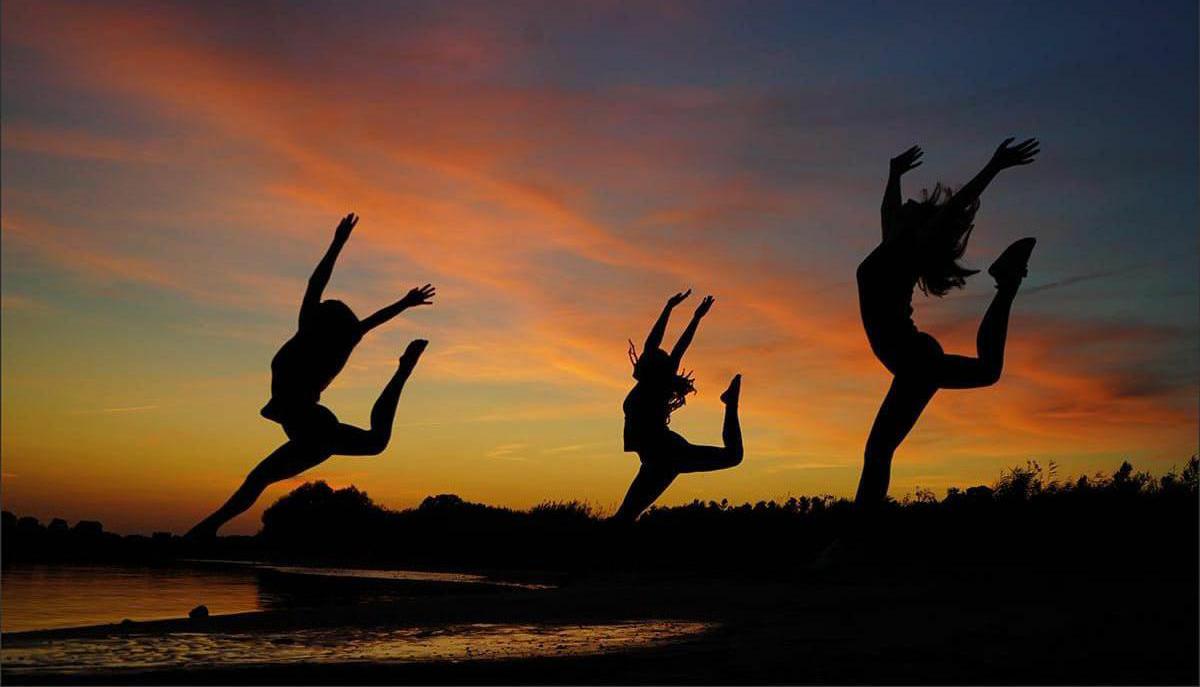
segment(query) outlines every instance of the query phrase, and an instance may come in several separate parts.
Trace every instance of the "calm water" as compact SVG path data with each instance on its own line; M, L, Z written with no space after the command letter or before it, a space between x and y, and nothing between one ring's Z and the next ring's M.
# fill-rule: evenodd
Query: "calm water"
M428 627L308 629L283 633L210 633L188 632L6 641L0 655L5 674L84 673L106 670L328 662L466 660L599 653L674 641L708 630L704 623L655 620L596 624L525 624L479 623ZM335 587L339 578L354 577L397 582L382 586L395 592L368 591L378 601L380 593L400 596L413 593L412 583L515 586L537 589L543 586L494 581L481 576L453 573L303 568L198 562L165 568L69 565L4 567L0 597L3 632L56 628L180 617L202 602L214 615L310 604L313 590ZM363 597L335 598L338 602L363 603Z
M119 622L123 619L148 620L186 616L191 609L203 602L213 614L253 611L270 607L275 600L260 591L257 572L250 568L218 568L199 566L161 568L77 565L23 565L4 567L0 581L0 631L7 632L79 626Z
M402 570L373 570L264 565L235 561L193 561L188 564L160 568L87 565L36 565L4 567L0 584L0 631L9 632L114 623L127 619L138 621L184 617L195 606L205 604L213 615L262 610L315 603L376 601L412 592L404 583L424 583L498 586L543 589L544 585L497 581L480 575ZM356 592L353 598L336 596L337 586L320 584L318 577L331 581L348 578L398 582L393 592L374 588L368 595ZM317 585L298 586L305 580L317 580Z

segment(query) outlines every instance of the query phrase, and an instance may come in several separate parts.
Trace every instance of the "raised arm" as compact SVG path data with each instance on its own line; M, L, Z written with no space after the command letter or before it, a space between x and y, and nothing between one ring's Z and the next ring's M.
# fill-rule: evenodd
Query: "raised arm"
M643 349L643 354L647 351L661 347L662 342L669 319L671 313L673 309L690 295L692 289L689 289L685 292L677 293L669 298L662 312L652 328L645 341Z
M698 306L691 320L671 351L670 357L677 370L687 349L691 344L700 321L709 311L714 301L711 295L705 297Z
M378 311L361 321L362 329L364 334L368 331L388 321L408 308L423 305L429 305L436 292L435 288L428 284L421 287L413 288L400 300Z
M881 218L882 240L887 241L893 236L899 224L899 214L902 204L900 178L903 174L922 164L920 158L924 152L917 146L913 146L899 155L890 160L888 179L881 206Z
M335 236L329 248L316 267L310 278L303 299L299 316L301 328L311 319L321 301L323 292L331 276L335 262L357 223L358 217L351 213L343 218L335 230Z
M942 213L960 211L977 200L985 189L1000 171L1011 167L1031 164L1039 151L1039 142L1033 137L1015 146L1009 146L1014 139L1010 137L1002 142L984 168L970 181L959 190L942 209Z

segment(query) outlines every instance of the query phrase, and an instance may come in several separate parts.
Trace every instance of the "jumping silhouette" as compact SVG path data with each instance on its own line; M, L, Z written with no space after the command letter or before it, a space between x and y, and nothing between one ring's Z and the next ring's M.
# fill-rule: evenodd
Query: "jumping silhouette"
M1025 237L1009 246L988 269L998 289L978 328L976 358L946 354L935 338L917 329L911 317L913 290L918 285L926 295L942 296L953 288L962 288L967 277L978 272L958 265L968 242L982 191L1003 169L1032 163L1039 150L1037 139L1029 139L1013 147L1009 137L998 148L983 170L955 194L939 184L919 200L901 203L900 176L921 164L922 149L914 146L892 159L882 206L882 241L856 269L862 320L872 350L894 378L869 433L864 453L864 466L856 496L856 505L866 513L885 501L893 455L938 389L965 389L994 385L1001 375L1010 310L1037 239Z
M412 341L399 359L399 366L374 405L370 417L371 427L366 430L339 422L333 412L319 403L321 394L344 367L352 351L366 333L411 307L430 304L436 290L430 284L410 290L405 297L360 321L346 303L320 298L331 276L335 262L359 220L352 212L340 221L330 247L313 272L301 304L298 332L281 347L272 361L271 399L261 411L262 416L280 424L289 440L259 463L225 504L193 528L187 536L205 538L214 536L221 526L249 508L270 484L296 476L335 455L367 456L380 454L388 445L401 390L429 342L419 339Z
M685 404L686 396L695 390L690 374L680 373L680 364L701 320L713 305L713 298L707 295L697 308L692 319L669 354L660 348L671 311L691 294L690 289L670 298L646 339L641 356L637 356L634 344L630 342L629 354L634 367L633 376L637 382L624 401L624 451L638 453L641 465L613 521L631 523L662 494L680 473L714 471L734 467L743 460L743 448L738 413L741 375L735 375L720 399L725 405L723 436L724 447L693 445L668 428L670 414Z

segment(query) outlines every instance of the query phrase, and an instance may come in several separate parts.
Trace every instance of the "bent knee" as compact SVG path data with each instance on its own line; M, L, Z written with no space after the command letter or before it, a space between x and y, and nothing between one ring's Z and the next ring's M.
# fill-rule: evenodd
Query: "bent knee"
M987 387L995 385L1000 380L1002 373L1002 364L986 365L981 369L979 383L980 387Z
M956 366L947 366L939 382L939 386L946 388L978 388L989 387L996 384L1001 377L1003 366L1003 360L990 360L985 358L967 359L964 364Z
M742 447L738 446L739 447L727 448L727 453L730 467L735 467L739 465L743 462L744 455L744 451Z
M735 467L741 464L743 460L744 452L740 445L733 445L720 448L712 454L708 461L709 466L706 470L727 469ZM679 471L683 472L704 471L704 469L696 470L695 465L691 465L689 470L686 468Z
M358 453L363 456L377 456L382 454L387 448L387 442L378 442L372 441L363 446Z
M365 446L364 454L370 456L376 456L382 454L386 449L390 442L390 433L386 434L372 436Z

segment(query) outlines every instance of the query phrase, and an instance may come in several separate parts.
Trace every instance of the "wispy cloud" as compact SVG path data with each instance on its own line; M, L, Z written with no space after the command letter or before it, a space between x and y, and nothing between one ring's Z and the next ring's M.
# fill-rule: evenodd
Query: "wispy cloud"
M555 455L567 453L574 453L598 447L605 446L606 442L590 442L592 443L574 444L559 446L543 449L542 453L549 455Z
M803 470L839 470L852 469L856 470L858 466L853 466L842 464L837 464L813 462L811 463L794 463L768 466L762 471L768 474L773 474L792 471Z
M695 436L719 437L719 392L733 373L743 372L748 461L803 485L851 474L889 379L864 342L852 275L877 236L878 202L888 155L919 137L939 139L938 168L958 177L973 174L982 134L1036 124L1051 130L1062 112L1094 111L1102 102L1021 104L1020 93L1059 98L1065 72L1103 89L1116 77L1065 47L1055 83L981 88L926 45L929 71L887 59L874 71L835 34L739 35L714 6L665 5L639 10L597 4L585 13L557 4L500 9L437 4L415 13L363 6L366 17L321 5L288 16L203 5L24 3L3 3L5 96L4 311L21 311L46 288L113 331L69 343L49 323L5 335L37 374L52 374L65 352L111 359L122 375L99 369L79 386L118 399L132 372L161 405L79 410L91 414L161 411L164 421L145 441L228 416L225 434L244 435L221 468L229 481L280 435L258 418L272 349L294 331L297 300L338 216L352 209L364 217L331 283L330 294L365 312L428 280L439 284L438 304L373 333L329 392L340 415L369 407L407 339L422 335L434 341L400 404L406 458L370 464L390 490L471 486L484 497L531 500L530 478L479 472L447 455L521 461L560 487L618 499L628 464L554 459L619 449L620 400L632 381L623 342L642 339L668 294L689 287L718 297L688 356L701 390L672 422ZM989 197L973 242L999 246L1017 237L1034 214L1052 218L1027 289L1015 309L1004 380L989 391L940 393L897 460L971 459L1043 452L1108 455L1137 446L1156 456L1194 446L1197 379L1194 301L1163 302L1129 286L1121 312L1062 300L1090 301L1102 284L1133 275L1165 293L1194 278L1152 251L1194 255L1195 207L1154 214L1180 193L1141 202L1117 171L1149 184L1165 154L1151 148L1114 151L1110 162L1091 164L1095 130L1082 137L1072 117L1056 131L1055 153ZM972 354L978 317L917 296L918 320L955 352ZM6 398L51 423L49 409L89 405L43 383L16 397L6 368ZM1129 217L1137 217L1138 237L1098 236L1096 216ZM133 438L96 436L85 451L116 456ZM714 489L762 490L732 473L708 480ZM6 409L5 438L34 435L34 424L13 424ZM1138 120L1123 112L1093 115L1092 126ZM805 9L839 27L835 4ZM218 370L231 376L211 389L196 379ZM1164 98L1130 99L1128 107L1159 108ZM181 471L203 463L182 448ZM688 302L671 325L675 337L688 317ZM964 294L968 306L991 296L982 289ZM1009 106L979 109L975 96ZM860 16L842 28L864 32ZM1097 264L1107 250L1122 260ZM877 40L897 40L892 25Z
M133 413L159 409L161 407L156 404L134 406L114 407L73 411L72 414L81 415L106 414L114 414Z
M500 459L512 461L525 461L524 450L528 448L528 444L524 443L510 443L494 447L485 453L485 457L493 459Z

